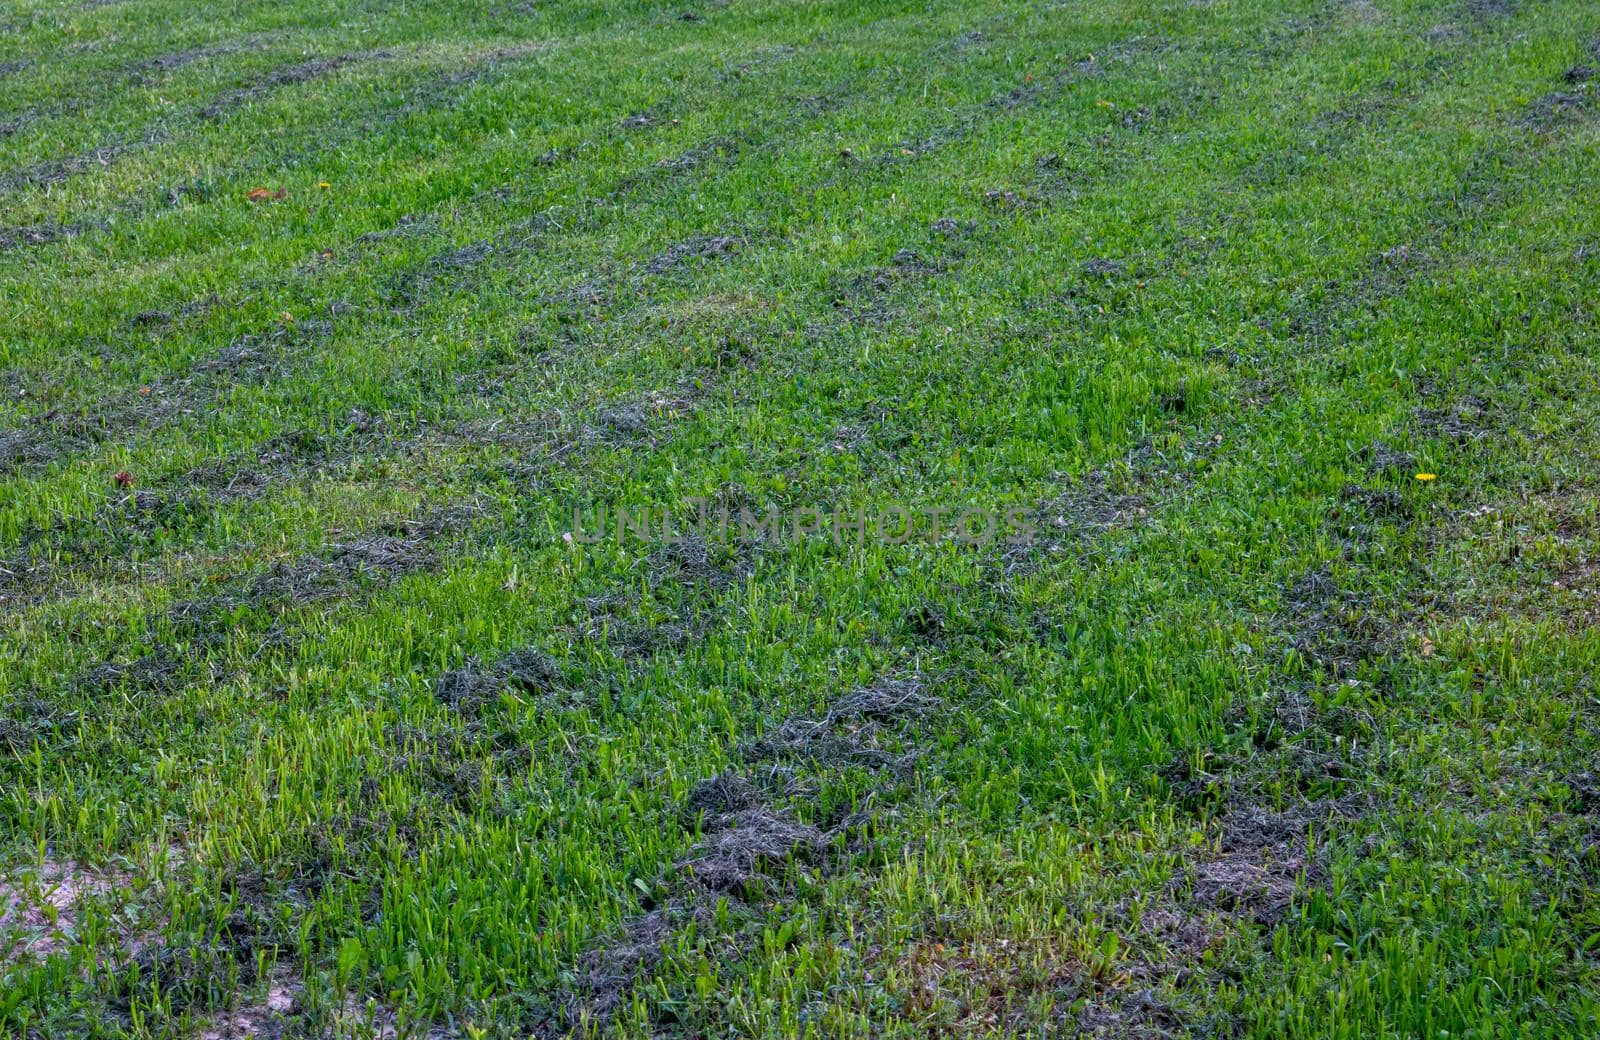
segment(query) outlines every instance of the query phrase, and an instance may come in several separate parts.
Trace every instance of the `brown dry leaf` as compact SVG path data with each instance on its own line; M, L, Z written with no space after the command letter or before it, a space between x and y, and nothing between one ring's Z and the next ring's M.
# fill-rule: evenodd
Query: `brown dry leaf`
M250 190L246 193L246 198L253 203L258 203L270 201L278 201L287 197L287 189L279 188L275 190L263 187L258 187Z

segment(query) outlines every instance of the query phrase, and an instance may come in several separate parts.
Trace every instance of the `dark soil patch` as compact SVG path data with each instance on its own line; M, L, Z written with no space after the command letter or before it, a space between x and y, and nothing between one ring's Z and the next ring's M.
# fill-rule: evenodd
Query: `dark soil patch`
M692 886L712 892L746 895L755 883L792 861L815 861L828 844L821 831L784 814L761 808L756 808L708 816L702 821L705 835L673 868Z
M661 275L690 263L730 257L748 244L747 236L736 234L718 234L693 236L675 244L645 262L643 266L644 273L651 275Z
M357 455L377 449L388 441L389 432L383 419L354 408L333 431L302 429L272 437L257 447L227 458L201 464L174 481L177 487L199 489L213 500L226 501L254 498L275 484L292 476L311 472L328 465L345 462Z
M925 692L925 684L917 677L886 678L872 684L856 688L834 702L823 721L834 724L853 719L864 719L879 722L891 722L928 717L942 707L941 701Z
M231 43L223 43L198 46L175 51L161 53L134 63L127 70L140 82L150 82L161 76L202 61L235 53L241 49L239 45Z
M0 192L8 193L57 184L94 169L110 167L124 155L146 145L167 139L162 131L153 131L142 139L107 143L87 153L39 162L0 175Z
M1520 125L1541 133L1547 133L1594 117L1600 110L1600 94L1586 77L1577 80L1567 79L1569 85L1561 89L1553 90L1530 102L1517 121Z
M1394 475L1410 476L1417 471L1418 462L1416 456L1410 452L1394 448L1384 442L1380 441L1369 445L1365 451L1367 472L1373 476Z
M536 648L525 648L512 651L487 664L472 659L460 667L441 674L434 682L434 698L455 712L470 718L479 716L506 691L542 696L554 692L564 680L558 661Z
M653 445L657 443L663 429L695 406L693 397L688 394L672 392L658 392L639 398L612 402L598 407L582 428L583 439L592 442L621 446L644 442Z
M1335 676L1351 675L1368 661L1385 656L1396 647L1397 632L1395 624L1380 616L1371 597L1343 587L1335 579L1329 566L1311 568L1286 591L1284 626L1289 635L1290 645L1312 662Z
M318 552L274 563L256 574L230 582L213 595L177 603L169 611L169 620L182 638L202 644L224 638L237 627L239 613L254 606L289 607L348 596L360 588L387 585L417 571L437 567L442 561L438 542L452 535L464 533L474 516L470 507L435 512L416 520L385 523L353 539L329 544ZM270 647L285 637L277 629L257 637L258 646Z
M1222 434L1195 433L1173 449L1158 448L1149 441L1142 442L1116 461L1087 471L1068 488L1035 509L1031 515L1032 534L1009 541L1001 557L1006 574L1024 573L1052 554L1086 551L1107 533L1143 525L1162 502L1191 483L1196 467L1215 455L1225 444ZM1158 397L1158 404L1164 411L1176 411L1178 400L1187 412L1187 388L1181 384L1176 390Z
M605 307L610 297L607 288L603 283L593 280L584 280L559 292L547 294L541 298L540 302L551 305L563 305L567 307L582 310L593 310Z
M107 662L89 669L74 680L72 685L75 693L95 697L117 692L162 695L169 693L178 686L183 670L182 662L166 650L158 649L127 662Z
M1488 402L1479 397L1468 395L1446 405L1421 407L1412 413L1409 425L1416 435L1424 438L1448 441L1457 445L1465 445L1482 439L1494 431L1493 414Z
M1480 23L1488 23L1503 20L1516 14L1521 6L1521 0L1464 0L1463 8L1468 16Z
M222 995L255 983L257 966L258 931L250 913L241 911L228 915L219 925L185 943L150 945L139 951L115 974L105 981L107 1006L122 1019L128 1020L135 1005L147 1003L152 992L159 992L164 1006L173 1014L211 1010L219 1006Z
M647 170L622 177L610 195L614 201L634 193L642 187L690 174L714 163L731 163L744 149L745 142L737 136L716 135L675 155L659 160Z
M1223 852L1199 859L1189 865L1183 878L1183 884L1192 900L1201 907L1249 917L1265 927L1271 928L1284 918L1290 909L1297 882L1309 864L1305 851L1281 857L1273 854L1261 854L1254 850L1242 850L1235 852Z
M1348 483L1340 491L1340 500L1362 509L1372 516L1390 520L1408 520L1414 516L1414 511L1409 501L1396 490L1388 488L1371 488Z
M46 549L40 546L25 547L13 556L0 560L0 610L27 600L51 584L57 573L57 568Z
M624 920L619 931L588 950L578 959L576 984L556 1001L559 1022L548 1023L536 1036L570 1036L583 1023L603 1025L631 1000L640 983L665 959L667 944L690 927L703 931L713 925L714 915L696 899L675 898L660 907Z
M501 791L502 779L495 775L488 757L476 757L476 752L491 749L488 733L476 730L469 732L449 731L434 733L403 724L391 727L385 734L385 742L394 749L385 765L386 769L410 777L429 794L433 805L468 815L487 804L493 804ZM498 750L506 750L503 740Z
M652 587L674 584L721 590L746 581L755 571L755 545L742 541L732 543L710 542L698 535L688 535L664 545L651 554L646 562Z
M438 517L412 524L393 525L343 542L334 543L321 553L274 565L263 574L250 581L243 592L247 601L285 600L303 602L344 595L360 583L389 583L408 573L437 566L440 559L433 541L459 521Z
M446 249L432 255L417 269L395 277L389 283L389 307L407 312L414 311L422 302L425 295L439 283L453 281L467 272L479 267L499 253L511 251L511 244L486 239Z
M686 828L694 829L703 826L708 818L716 818L760 808L765 804L762 791L736 772L726 771L700 781L691 788L680 809L680 820Z
M26 110L0 122L0 139L11 137L33 123L38 116L34 110Z
M25 226L0 228L0 252L19 248L38 246L72 239L83 233L85 229L82 225L72 224L47 223Z
M391 227L364 233L355 241L360 244L372 244L397 239L405 239L425 236L436 233L440 227L438 215L430 213L402 215Z
M0 472L34 472L46 466L71 446L75 438L53 436L49 430L39 426L0 430Z
M971 222L965 222L946 217L933 220L929 226L930 231L939 236L947 238L956 238L969 236L977 230L977 226Z
M626 1002L638 981L664 958L663 947L681 926L680 915L663 908L625 920L620 935L614 937L605 945L591 949L579 960L581 1011L605 1020ZM568 1013L569 1022L581 1017L580 1007L569 1007Z
M320 319L281 325L269 334L241 336L222 349L195 362L188 372L71 407L56 408L29 418L26 426L0 433L0 468L27 473L37 472L59 458L126 433L160 423L179 421L206 407L237 384L263 382L281 371L288 359L331 334L332 323Z
M320 342L333 333L333 323L327 320L315 319L277 325L270 333L242 335L211 355L199 358L185 375L157 381L122 400L120 410L138 415L153 412L159 413L198 407L228 388L239 383L259 383L278 373L290 355Z
M697 613L687 617L649 618L641 616L634 597L607 596L591 598L584 603L586 615L572 630L578 638L604 646L625 660L648 658L657 653L682 654L703 637L710 627L712 617Z
M299 84L334 73L347 66L359 62L387 56L383 51L346 54L305 61L273 70L247 86L225 92L200 109L199 115L207 119L217 119L236 109L260 100L282 87Z
M58 702L46 700L33 691L18 691L0 710L0 750L19 757L28 753L37 745L49 747L71 736L70 730L78 721L78 712L63 708Z
M802 761L826 767L854 766L888 770L903 776L913 771L922 754L900 731L908 724L917 723L941 708L941 702L925 692L922 681L915 677L886 679L851 691L837 700L820 719L795 718L787 720L769 732L740 746L740 755L752 762Z
M947 273L966 253L965 239L972 229L951 220L931 224L926 240L919 246L908 246L895 251L887 264L851 273L840 274L831 279L828 291L835 309L846 322L852 324L881 325L898 318L902 311L893 303L893 296L902 286Z
M1091 258L1083 263L1082 271L1085 276L1096 278L1110 278L1122 276L1128 272L1129 266L1127 262L1119 260L1104 258Z
M174 478L162 478L150 487L114 495L85 517L64 517L55 524L23 531L17 554L0 563L0 600L30 598L47 588L53 579L76 571L57 562L101 567L165 538L193 533L212 515L216 504L256 497L278 482L384 444L387 435L381 423L357 409L347 417L347 425L330 433L303 431L273 437L259 447L228 458L204 463Z
M1185 979L1201 972L1205 946L1193 940L1199 952L1175 951L1158 962L1137 954L1121 959L1114 969L1088 963L1050 938L980 935L920 941L898 959L890 976L901 980L895 991L901 999L901 1015L924 1026L931 1035L976 1036L1069 1036L1107 1038L1160 1038L1193 1035L1228 1035L1187 1004L1170 1003L1151 985L1162 978ZM1172 931L1203 932L1192 916L1148 909L1142 917L1153 930L1158 914L1183 923L1166 925Z
M1340 528L1342 544L1353 551L1371 544L1385 526L1409 526L1416 518L1415 511L1410 501L1397 490L1390 488L1373 488L1352 483L1344 485L1339 494L1339 504L1329 511L1328 517L1329 523Z
M1248 920L1270 930L1287 916L1297 887L1312 888L1326 880L1330 842L1338 840L1340 831L1374 807L1359 798L1338 799L1292 800L1286 808L1277 809L1254 803L1231 806L1217 821L1218 841L1215 849L1196 854L1173 882L1176 891L1184 891L1198 905Z
M1127 523L1136 522L1148 515L1152 501L1138 489L1140 482L1125 470L1098 468L1087 472L1075 485L1041 508L1040 515L1047 531L1059 532L1067 538L1091 537Z
M1344 706L1324 707L1308 682L1282 684L1261 702L1238 706L1228 713L1229 736L1217 746L1198 753L1184 752L1159 772L1177 802L1187 811L1210 816L1260 812L1264 806L1294 805L1303 813L1358 816L1369 807L1365 789L1376 769L1370 745L1376 722L1363 711Z
M1398 84L1393 81L1382 83L1375 91L1351 96L1342 104L1318 117L1316 125L1319 129L1333 130L1353 126L1366 126L1375 125L1381 117L1394 110L1399 103Z

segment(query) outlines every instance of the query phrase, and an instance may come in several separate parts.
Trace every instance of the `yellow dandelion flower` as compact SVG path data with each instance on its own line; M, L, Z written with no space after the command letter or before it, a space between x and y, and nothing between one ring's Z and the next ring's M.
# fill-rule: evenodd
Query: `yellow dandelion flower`
M1436 474L1429 472L1420 472L1415 474L1415 479L1419 481L1432 481L1436 479Z

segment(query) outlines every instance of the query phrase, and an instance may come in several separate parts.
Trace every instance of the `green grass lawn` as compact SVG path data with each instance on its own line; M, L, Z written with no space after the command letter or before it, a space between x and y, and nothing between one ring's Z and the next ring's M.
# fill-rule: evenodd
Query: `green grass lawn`
M167 0L4 0L0 42L0 1037L73 1037L1594 1037L1600 1014L1600 8L1587 0L618 0L433 0L196 4Z

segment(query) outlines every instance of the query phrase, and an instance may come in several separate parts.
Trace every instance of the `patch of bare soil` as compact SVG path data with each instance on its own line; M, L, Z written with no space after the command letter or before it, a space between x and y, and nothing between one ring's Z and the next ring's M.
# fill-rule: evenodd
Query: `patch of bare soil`
M888 770L903 775L911 773L921 757L921 750L905 737L904 726L922 719L941 708L941 701L926 692L922 680L916 677L889 678L844 694L819 719L792 718L740 747L741 756L754 763L806 762L826 767L851 766Z
M888 263L861 271L840 275L832 279L829 290L835 310L841 320L850 325L883 325L900 317L903 312L895 300L895 294L906 285L947 273L965 256L964 231L955 221L935 222L920 245L908 245L894 252Z
M199 1035L199 1040L276 1040L287 1035L288 1020L298 1007L302 985L292 973L280 968L267 982L265 991L257 1001L233 1008L213 1017Z
M127 67L128 72L141 82L150 82L164 74L176 71L198 62L235 53L241 49L240 45L233 43L220 43L192 47L174 51L163 52L138 61Z
M604 646L624 660L646 659L657 652L682 653L710 629L711 616L698 612L681 616L645 617L632 597L614 594L589 598L583 603L581 616L569 629L577 638Z
M332 323L322 319L280 324L267 334L242 336L212 354L197 360L188 371L133 389L116 391L99 399L56 408L30 417L24 425L0 433L0 468L27 473L40 471L57 459L135 430L191 416L240 383L259 383L279 373L290 357L322 340L332 332Z
M90 431L69 419L48 413L25 426L0 431L0 471L18 474L38 472L62 455L90 442Z
M1219 851L1198 857L1188 865L1180 883L1190 899L1200 907L1248 917L1264 927L1272 928L1288 914L1298 884L1312 863L1309 852L1304 849L1293 849L1285 853L1246 845L1230 851Z
M1417 471L1418 461L1416 456L1411 452L1396 448L1383 441L1375 441L1365 449L1366 470L1370 476L1409 476Z
M1161 774L1181 806L1206 818L1213 841L1181 851L1182 862L1166 893L1172 911L1181 917L1207 912L1223 923L1252 925L1271 932L1290 914L1297 893L1324 883L1329 843L1339 841L1352 823L1374 812L1377 802L1366 786L1377 761L1368 748L1375 722L1357 709L1326 706L1309 685L1285 685L1261 702L1237 708L1228 715L1233 737L1219 749L1178 757Z
M651 585L657 588L673 584L717 590L723 590L746 581L755 571L755 559L758 547L749 542L740 541L731 543L709 542L701 535L688 535L662 545L648 557L646 564Z
M846 814L824 827L802 820L791 809L775 806L773 797L808 799L811 794L789 782L787 770L763 767L754 775L733 768L701 781L692 787L677 810L680 824L697 835L694 844L659 878L645 904L646 912L625 920L621 933L598 942L580 961L578 985L558 1002L564 1029L603 1030L604 1024L663 959L665 945L693 923L704 933L712 920L708 908L717 897L732 897L737 908L769 898L791 865L828 869L843 840L863 825L862 814ZM837 752L836 764L863 762L865 728L914 722L939 708L941 702L927 691L919 676L891 677L852 690L839 698L819 720L792 720L779 728L790 742L782 751L817 761ZM724 936L727 959L744 955L737 936ZM747 762L767 757L774 748L763 744L761 749L743 748ZM869 766L895 758L868 759Z
M73 687L76 692L92 696L101 695L115 691L146 693L158 695L169 692L176 687L182 672L182 662L166 650L157 649L126 662L109 661L87 669L74 680Z
M1475 395L1464 395L1453 401L1421 406L1414 411L1408 425L1416 435L1424 438L1445 440L1456 445L1465 445L1482 439L1494 432L1497 424L1490 403ZM1435 397L1435 393L1427 392L1426 397Z
M93 870L68 861L46 861L40 868L16 872L8 877L0 877L0 966L21 958L43 959L68 948L74 942L83 901L107 896L131 886L132 875L112 870Z
M615 402L599 407L584 424L582 434L583 440L617 446L640 442L655 444L661 435L661 429L694 409L694 397L686 391L656 391L640 398Z
M542 696L554 692L564 680L559 663L538 648L524 648L512 651L487 664L472 659L460 667L441 674L434 682L434 698L453 711L467 717L477 717L505 691Z
M675 155L659 160L651 167L643 171L626 175L620 179L610 195L611 201L621 201L645 186L683 177L716 163L730 163L744 150L747 143L742 137L717 134Z
M664 959L667 944L691 925L703 929L713 920L710 911L694 899L674 898L653 910L624 919L619 930L585 952L579 959L575 983L556 1000L557 1019L536 1035L565 1036L604 1035L604 1025L630 1000L637 987Z
M28 753L37 745L49 746L59 741L70 739L72 729L78 720L78 712L64 708L56 700L41 698L36 690L26 689L13 692L0 710L0 752L18 756Z
M388 282L389 308L409 314L417 310L430 290L437 284L450 282L483 265L496 256L511 254L517 248L512 241L483 239L460 246L452 246L432 255L417 268L396 276Z
M1283 624L1292 647L1334 676L1348 676L1367 662L1381 657L1398 648L1399 631L1395 622L1381 614L1373 596L1344 587L1327 564L1309 569L1286 591Z
M787 814L762 807L760 793L727 775L699 784L682 810L685 823L699 828L703 837L657 883L644 912L625 918L619 931L602 938L579 958L575 983L555 1000L555 1018L538 1035L605 1035L606 1024L665 959L667 946L691 927L703 935L713 932L712 900L723 894L741 900L758 895L774 874L793 861L815 861L827 848L829 839L816 828L796 821ZM736 959L744 953L739 937L723 936L725 958Z
M1175 449L1158 449L1151 441L1140 444L1116 462L1087 471L1063 491L1036 508L1032 517L1035 530L1030 538L1008 544L1000 559L1007 576L1028 572L1051 554L1081 553L1108 532L1140 526L1163 501L1190 483L1194 466L1216 453L1225 442L1221 434L1185 438ZM1183 411L1178 402L1185 398L1177 396L1162 399L1164 410Z
M746 895L754 884L774 872L780 872L789 861L814 862L828 845L827 839L819 829L782 813L763 808L749 808L703 818L704 836L674 868L688 884L712 892Z
M1114 961L1087 961L1051 938L986 936L922 942L911 947L889 970L888 985L901 1001L900 1014L924 1024L931 1034L964 1037L1003 1035L1071 1035L1084 1037L1157 1038L1180 1036L1202 1024L1193 1008L1164 996L1160 981L1194 974L1214 937L1194 920L1165 911L1146 911L1145 926L1183 935L1192 949L1173 948L1168 957L1153 960L1138 952Z
M1591 81L1594 77L1592 67L1579 65L1570 70L1563 87L1552 90L1530 102L1517 120L1520 125L1541 133L1549 133L1594 117L1600 109L1600 95Z
M323 551L273 565L267 571L248 582L243 591L245 601L305 601L341 596L360 583L388 583L414 571L432 568L440 562L435 543L445 534L463 531L471 518L471 510L452 510L428 515L418 520L386 524L348 540L331 543Z
M1046 519L1049 531L1060 533L1069 540L1078 537L1091 537L1128 523L1134 523L1148 515L1152 501L1140 490L1143 482L1126 470L1098 468L1089 471L1072 487L1041 508L1041 517Z
M646 261L642 267L643 272L650 275L661 275L692 262L728 258L750 243L748 236L743 234L714 234L694 236L674 244Z
M386 52L358 52L299 62L270 71L249 85L225 92L203 107L199 113L203 118L216 119L236 109L260 100L283 87L302 83L331 74L351 64L388 56Z
M388 440L389 430L384 419L354 408L332 431L301 429L274 436L252 449L195 467L174 481L177 488L203 490L211 499L223 502L254 498L285 479L348 461L357 455L377 449Z
M92 170L108 168L125 155L139 148L168 139L169 135L163 131L153 129L142 138L108 142L86 153L38 162L0 175L0 192L8 193L57 184Z
M83 233L85 226L78 224L65 224L54 222L22 226L0 227L0 252L25 247L39 246L72 239Z
M179 601L168 610L168 619L181 639L200 645L226 638L236 625L239 609L258 605L281 607L348 596L363 586L383 586L414 572L440 565L439 543L450 535L463 533L475 517L470 508L455 508L423 515L419 519L382 524L351 540L332 543L317 551L277 562L251 575L229 581L212 595ZM262 634L257 644L262 648L278 645L287 637L281 628Z
M1536 493L1524 492L1459 512L1436 538L1472 568L1473 580L1430 597L1425 604L1431 621L1447 623L1469 618L1490 623L1512 620L1534 623L1555 623L1576 632L1600 620L1600 494L1584 486L1563 486Z
M8 609L29 599L50 585L58 569L47 554L36 548L26 548L12 556L0 559L0 610Z

